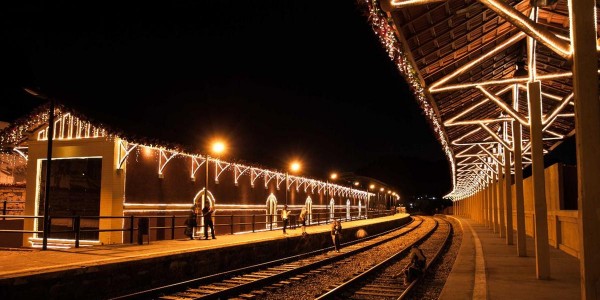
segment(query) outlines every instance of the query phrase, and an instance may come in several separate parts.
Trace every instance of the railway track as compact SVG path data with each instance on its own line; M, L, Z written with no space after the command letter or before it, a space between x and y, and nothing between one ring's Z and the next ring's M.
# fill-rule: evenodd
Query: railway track
M331 288L332 289L315 299L403 299L413 288L417 286L420 278L407 285L403 285L404 277L401 271L408 263L410 259L408 256L409 251L412 245L409 245L399 252L395 254L368 270L355 276L351 279ZM429 268L441 255L445 246L450 240L452 233L452 229L451 225L448 221L436 218L436 228L420 239L411 244L418 245L425 254L428 260L425 270Z
M266 293L269 288L277 288L281 285L285 285L290 281L301 280L308 275L320 273L319 268L327 268L327 265L346 259L384 243L403 236L419 227L424 223L424 219L420 217L414 217L411 222L399 228L348 243L343 244L343 252L326 256L322 255L323 249L244 268L225 272L153 289L122 296L112 299L155 299L172 300L205 299L227 299L238 295L242 298L249 298Z

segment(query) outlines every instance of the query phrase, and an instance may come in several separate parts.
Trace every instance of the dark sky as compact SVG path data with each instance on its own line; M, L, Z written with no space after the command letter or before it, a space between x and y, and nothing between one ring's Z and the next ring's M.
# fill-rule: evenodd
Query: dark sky
M177 143L203 152L206 141L213 136L224 136L232 147L226 159L258 164L274 169L284 169L291 158L298 157L304 162L303 174L323 179L330 171L349 172L376 178L396 187L402 196L430 194L440 196L450 191L450 175L447 162L426 120L404 81L372 31L363 10L353 1L219 1L114 2L68 3L61 1L39 4L14 1L0 13L1 29L4 53L0 59L2 78L0 120L10 121L29 112L38 100L22 93L22 87L36 87L92 119L122 130L128 135L142 136Z

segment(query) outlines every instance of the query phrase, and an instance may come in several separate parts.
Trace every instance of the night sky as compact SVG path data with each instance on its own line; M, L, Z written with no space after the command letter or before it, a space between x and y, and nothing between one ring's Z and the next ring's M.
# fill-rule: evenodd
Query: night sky
M41 101L23 93L22 87L35 87L92 119L122 130L126 135L146 137L179 144L204 154L207 140L215 136L225 137L231 148L224 159L283 170L293 157L303 161L303 175L324 179L330 171L347 172L376 178L396 187L402 197L428 194L441 196L450 191L451 185L448 164L430 127L404 81L372 31L362 8L353 1L220 1L174 1L157 3L124 1L68 4L64 2L36 4L13 1L0 14L3 55L0 59L2 77L0 119L9 122L30 112Z

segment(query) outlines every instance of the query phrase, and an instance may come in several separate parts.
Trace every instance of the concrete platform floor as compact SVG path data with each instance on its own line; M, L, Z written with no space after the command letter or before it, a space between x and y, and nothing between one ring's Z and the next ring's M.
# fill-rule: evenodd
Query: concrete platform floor
M299 226L295 229L287 229L288 235L284 235L281 229L270 231L264 231L252 233L217 235L217 239L199 240L182 239L153 241L148 244L139 245L135 244L119 244L74 248L63 250L49 250L43 251L38 249L12 251L0 250L0 279L11 278L71 269L86 268L119 262L139 260L147 258L164 256L195 251L199 251L236 245L254 243L301 235L301 230ZM408 214L398 214L391 216L353 221L343 222L343 230L350 230L370 224L408 217ZM308 226L306 230L308 234L322 233L330 230L330 224Z
M580 286L579 260L550 246L551 280L536 280L534 249L534 241L531 237L526 238L527 257L518 257L516 245L506 245L505 239L501 238L490 229L469 219L459 218L463 228L463 239L458 256L440 298L444 300L465 299L509 299L513 300L522 299L581 299Z
M533 238L527 238L527 257L516 257L516 245L505 245L505 239L500 238L489 229L468 219L459 218L463 228L463 238L458 257L439 299L464 299L580 299L579 260L555 248L550 247L551 265L551 280L539 280L535 278L535 261L533 249ZM149 244L139 245L108 245L58 250L0 251L0 279L12 278L38 274L43 274L63 270L90 268L101 265L188 252L272 240L301 235L301 229L288 229L288 235L283 235L281 230L231 235L218 235L216 240L176 240L154 241ZM399 214L393 216L344 223L344 230L352 230L371 223L397 218L407 217L407 215ZM330 224L306 227L309 234L326 232L330 230Z

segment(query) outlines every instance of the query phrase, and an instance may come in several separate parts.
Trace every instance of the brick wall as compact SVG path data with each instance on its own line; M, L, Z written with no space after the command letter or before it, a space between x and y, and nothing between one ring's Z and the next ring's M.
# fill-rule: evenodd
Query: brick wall
M25 205L25 197L26 193L25 191L25 187L14 187L0 186L0 214L2 214L2 210L4 207L4 201L6 201L7 215L22 215L24 211Z

